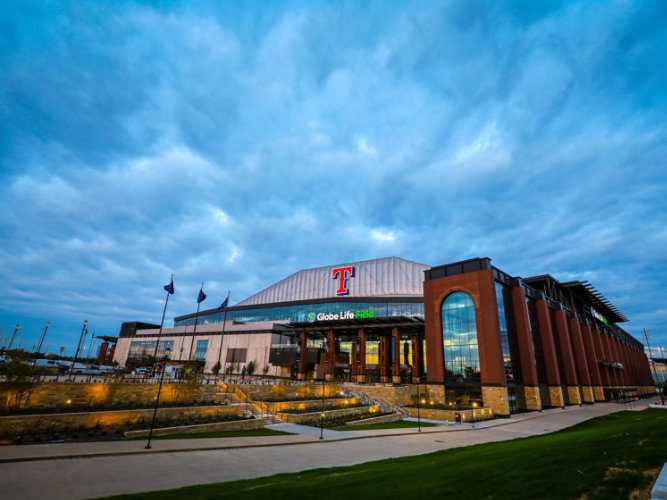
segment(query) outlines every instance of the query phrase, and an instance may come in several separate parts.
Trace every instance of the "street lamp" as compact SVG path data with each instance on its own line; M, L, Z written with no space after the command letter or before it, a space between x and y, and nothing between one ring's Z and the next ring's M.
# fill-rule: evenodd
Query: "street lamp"
M40 353L41 349L46 333L47 330L51 324L50 322L46 322L38 345L37 352L38 353Z
M420 388L420 376L417 380L417 392L418 390L417 399L417 407L418 427L418 432L421 432L420 408L421 399Z
M164 374L166 370L166 364L168 359L171 352L170 348L165 349L165 354L163 358L163 364L159 383L158 392L155 401L154 411L149 432L148 440L145 449L151 449L150 443L154 426L159 400L160 395L164 377Z
M13 333L7 349L7 351L11 350L12 345L16 334L18 330L20 327L21 326L17 324L16 326L15 324L15 329Z
M81 347L88 322L89 321L84 319L81 333L80 338L75 355L72 362L70 370L70 380L72 380L72 377L74 373L74 367Z

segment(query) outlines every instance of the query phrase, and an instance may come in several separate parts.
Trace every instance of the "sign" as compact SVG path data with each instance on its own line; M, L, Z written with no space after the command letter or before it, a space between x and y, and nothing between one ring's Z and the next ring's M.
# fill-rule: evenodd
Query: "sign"
M339 280L338 289L337 287L336 294L340 296L349 294L348 282L349 278L355 277L355 267L351 266L335 268L332 271L332 279Z
M607 324L607 320L606 317L605 317L597 311L595 309L591 308L591 311L594 317L606 324Z
M375 312L373 308L368 308L370 309L353 311L349 310L338 313L317 313L312 312L308 314L307 318L308 322L323 321L328 321L346 319L360 319L375 318Z

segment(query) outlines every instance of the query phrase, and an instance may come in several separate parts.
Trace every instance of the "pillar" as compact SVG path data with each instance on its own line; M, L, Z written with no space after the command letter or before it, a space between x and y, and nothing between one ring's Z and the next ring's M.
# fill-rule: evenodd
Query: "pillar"
M604 394L602 389L602 385L600 373L597 361L597 357L592 335L591 328L587 321L581 325L581 332L586 352L586 360L588 365L595 401L604 401Z
M413 333L412 338L412 348L413 352L412 367L412 382L416 383L420 382L422 370L421 367L422 359L421 348L421 344L419 335Z
M306 376L307 366L307 336L306 332L301 332L299 337L300 343L300 355L298 368L297 379L300 380L304 380Z
M364 383L366 380L366 333L363 329L358 332L358 341L360 346L359 351L359 369L357 377L357 382Z
M99 364L103 363L105 360L106 355L107 351L109 345L108 342L103 342L100 346L99 352L98 355L97 360Z
M327 337L327 351L328 356L327 361L327 368L326 372L325 379L326 380L330 381L334 379L335 371L335 336L334 332L328 332Z
M357 381L358 369L358 361L359 341L357 337L354 337L352 343L352 350L350 362L350 368L351 380L355 382Z
M613 354L611 350L610 342L610 335L604 332L601 338L606 361L613 362ZM617 373L617 369L612 367L608 367L609 372L609 377L610 387L614 389L618 387Z
M389 348L390 344L386 336L384 334L380 339L379 349L380 375L380 383L387 383L389 380L389 372L388 368L389 358Z
M558 309L554 312L561 353L561 357L564 369L564 375L568 393L568 397L571 404L581 404L581 399L572 348L571 340L567 324L567 319L565 313L562 309Z
M390 356L393 351L393 359L391 360L392 368L392 383L396 384L400 384L401 380L400 373L401 362L400 361L401 354L400 347L400 336L398 328L392 328L392 334L391 341L393 346L390 350Z
M543 353L549 389L550 401L552 406L557 407L564 406L564 400L557 360L555 344L553 338L553 333L547 301L543 299L536 301L536 307L540 338L542 343Z
M602 333L597 328L593 328L591 332L596 354L597 360L604 360L605 358L604 352L602 344ZM606 365L601 365L598 363L602 387L605 388L609 388L611 384L610 381L609 369Z
M569 326L575 358L578 377L581 386L582 398L585 403L594 403L594 398L590 374L588 369L587 354L585 350L579 321L576 315L568 319Z
M526 405L526 410L541 410L542 406L535 363L535 354L531 334L530 324L526 302L525 289L521 286L512 287L511 293L514 316L522 377L522 381Z

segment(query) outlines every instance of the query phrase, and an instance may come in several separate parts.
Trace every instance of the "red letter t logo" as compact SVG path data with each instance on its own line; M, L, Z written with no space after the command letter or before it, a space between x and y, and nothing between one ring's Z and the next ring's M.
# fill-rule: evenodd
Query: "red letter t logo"
M332 279L339 279L339 285L337 291L336 290L337 295L345 295L349 294L348 283L348 277L355 277L355 268L352 266L347 266L349 267L334 268L332 274Z

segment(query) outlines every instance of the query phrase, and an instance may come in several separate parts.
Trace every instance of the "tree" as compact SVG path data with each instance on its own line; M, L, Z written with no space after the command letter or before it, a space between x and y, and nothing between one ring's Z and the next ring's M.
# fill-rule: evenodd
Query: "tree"
M254 360L248 363L246 367L246 372L249 377L251 377L255 371L256 367Z
M211 370L213 374L217 376L221 368L221 364L219 360L212 368Z
M4 378L0 383L0 388L6 399L6 409L13 405L17 409L25 397L27 399L34 390L39 384L39 369L27 363L31 353L21 349L16 349L8 351L7 355L12 360L5 366Z
M267 365L265 365L262 369L262 374L265 378L269 370L269 366Z

